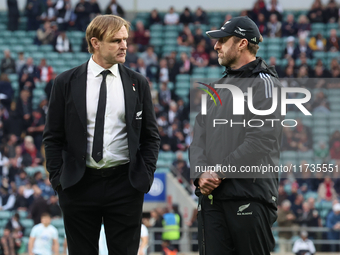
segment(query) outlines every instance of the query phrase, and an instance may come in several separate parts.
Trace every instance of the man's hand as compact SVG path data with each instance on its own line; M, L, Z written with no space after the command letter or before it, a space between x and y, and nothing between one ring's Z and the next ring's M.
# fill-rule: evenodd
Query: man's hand
M212 172L205 172L207 173L203 173L199 179L198 183L199 185L200 190L203 195L208 195L215 189L220 185L221 181L218 177L216 173Z

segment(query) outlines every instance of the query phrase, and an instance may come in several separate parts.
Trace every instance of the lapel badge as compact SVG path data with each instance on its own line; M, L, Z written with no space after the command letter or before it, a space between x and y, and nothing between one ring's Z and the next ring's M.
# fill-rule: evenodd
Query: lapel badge
M132 87L134 92L136 89L135 88L135 84L131 84L134 86Z

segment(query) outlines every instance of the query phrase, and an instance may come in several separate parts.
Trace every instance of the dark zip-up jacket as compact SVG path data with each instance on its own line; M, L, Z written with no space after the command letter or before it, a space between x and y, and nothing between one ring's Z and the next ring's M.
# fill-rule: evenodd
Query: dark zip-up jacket
M278 166L282 133L281 121L285 118L281 114L281 85L274 67L270 67L258 56L255 60L236 70L227 68L224 77L210 85L215 88L215 84L229 84L237 86L244 93L244 115L233 115L233 97L229 89L217 87L216 91L221 98L222 106L216 97L217 105L211 100L207 100L207 115L198 114L195 121L193 139L190 150L191 177L195 178L195 185L198 186L198 179L202 172L197 170L194 166L215 166L219 164L223 166L235 166L238 171L243 166ZM264 176L259 174L250 178L240 178L240 173L234 177L233 173L221 172L219 177L224 178L219 187L212 192L213 199L245 199L256 200L276 208L278 195L278 173L268 173ZM256 115L249 110L247 101L249 100L248 87L252 88L253 107L258 110L267 110L272 108L273 98L277 98L277 106L275 112L264 116ZM221 124L213 126L213 119L220 119L227 120L228 124ZM261 125L260 119L264 122L262 127L250 127ZM277 88L277 97L274 96L274 88ZM240 123L231 126L230 121ZM276 121L266 121L266 119L276 119ZM248 120L252 120L249 125Z

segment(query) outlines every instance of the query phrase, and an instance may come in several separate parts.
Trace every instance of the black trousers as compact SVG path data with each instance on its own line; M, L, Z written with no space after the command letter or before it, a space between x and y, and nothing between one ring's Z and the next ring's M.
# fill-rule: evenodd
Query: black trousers
M213 205L207 196L200 195L199 199L198 214L198 228L199 250L199 255L270 255L270 251L272 251L275 245L275 241L272 233L271 228L277 217L277 211L256 201L244 200L213 200Z
M141 226L142 208L144 193L138 191L131 186L128 176L128 165L122 169L107 177L107 174L100 175L95 175L88 169L79 183L65 190L58 189L59 198L64 220L65 229L68 245L69 255L98 255L98 244L101 226L103 219L108 249L110 255L136 255L139 247Z

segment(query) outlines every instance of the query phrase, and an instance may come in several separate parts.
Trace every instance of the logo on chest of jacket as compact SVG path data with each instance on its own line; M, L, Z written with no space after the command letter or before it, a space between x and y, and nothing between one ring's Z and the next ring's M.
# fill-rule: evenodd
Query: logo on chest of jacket
M136 114L136 120L141 120L142 118L142 111L138 111Z

